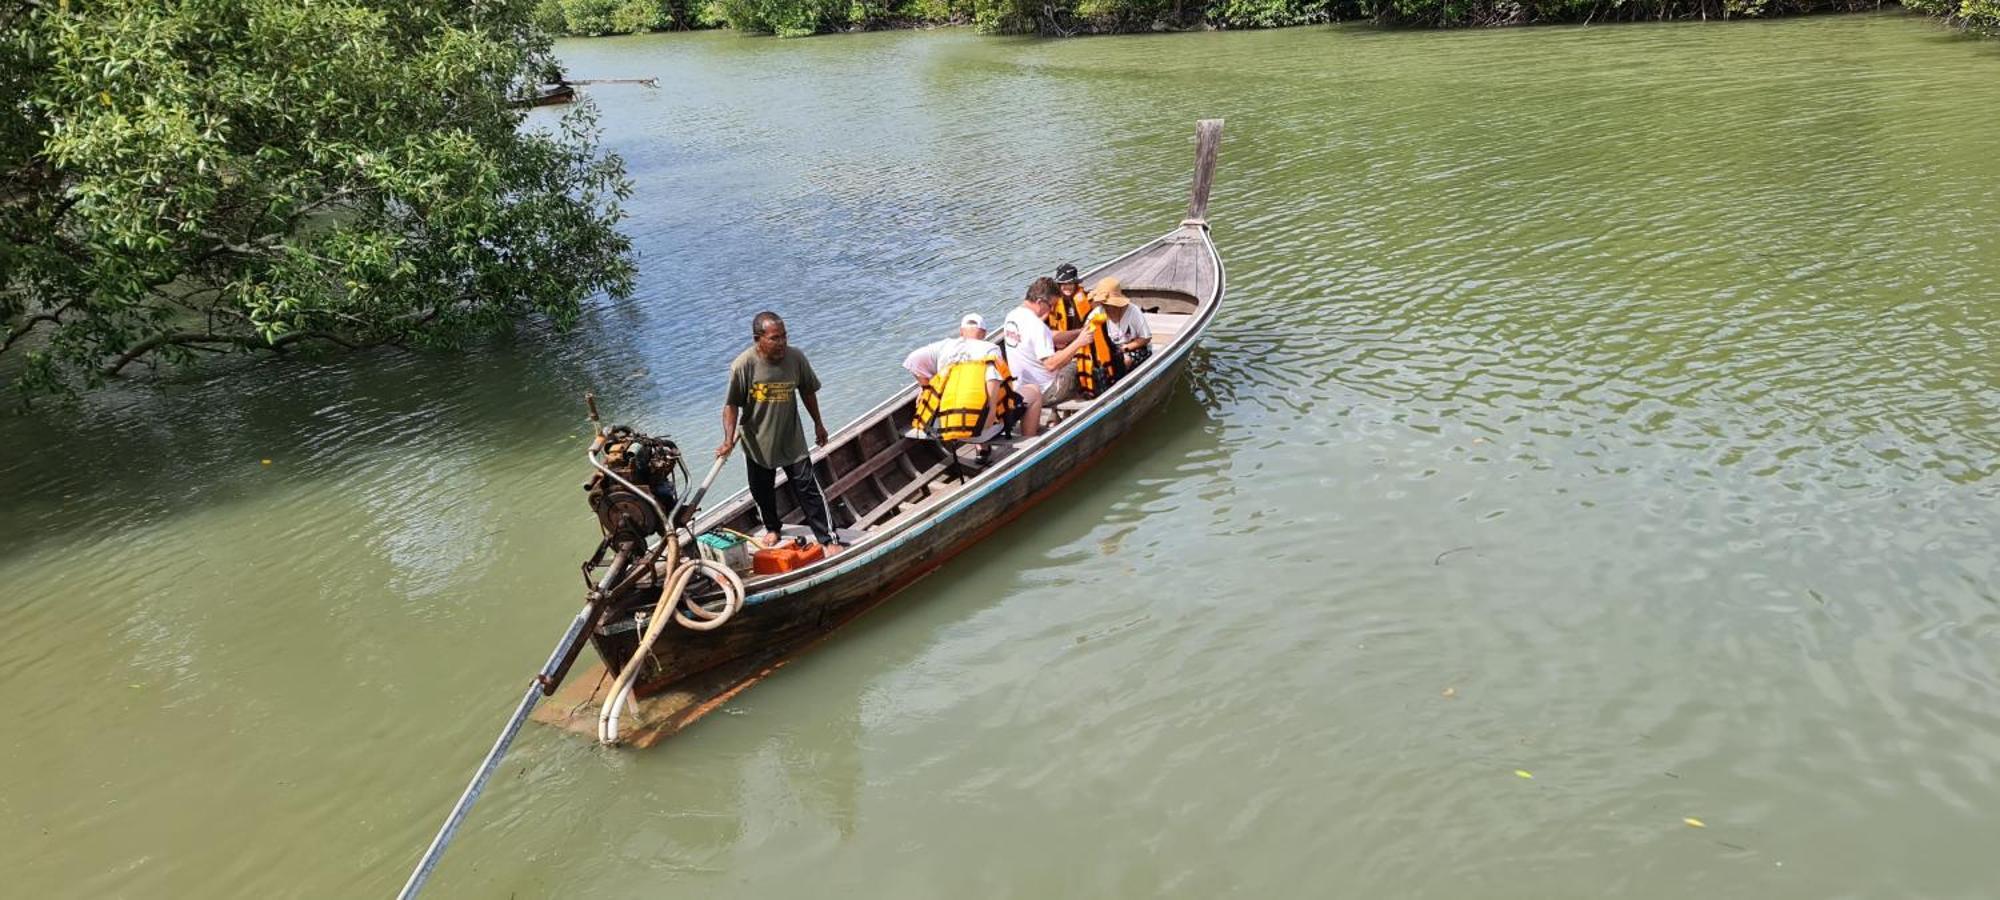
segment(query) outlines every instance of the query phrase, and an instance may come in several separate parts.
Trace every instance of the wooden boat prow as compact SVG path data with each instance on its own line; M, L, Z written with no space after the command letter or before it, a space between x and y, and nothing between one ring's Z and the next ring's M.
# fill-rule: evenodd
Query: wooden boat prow
M990 460L981 465L972 446L948 446L904 436L914 415L915 385L903 389L834 434L812 454L813 465L848 551L790 572L748 580L743 608L722 628L707 633L671 627L653 648L622 731L625 744L648 747L719 707L849 621L979 541L1082 473L1137 421L1161 405L1220 307L1227 280L1210 235L1206 210L1223 122L1205 119L1198 127L1196 175L1188 215L1170 232L1083 274L1087 283L1115 276L1152 329L1154 354L1102 395L1057 406L1058 421L1033 438L994 442ZM614 670L631 658L640 634L632 612L652 606L658 592L638 597L591 636L601 662L575 675L535 715L536 720L595 737L598 714ZM696 534L723 527L750 533L758 529L755 508L745 490L721 502L693 524ZM777 492L788 533L804 530L788 491Z

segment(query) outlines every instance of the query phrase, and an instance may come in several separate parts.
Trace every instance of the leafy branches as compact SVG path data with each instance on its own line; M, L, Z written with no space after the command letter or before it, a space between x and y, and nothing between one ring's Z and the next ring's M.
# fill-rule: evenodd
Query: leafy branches
M1989 35L2000 35L2000 0L1905 0L1905 6L1929 13L1963 29Z
M546 37L531 23L529 0L377 3L372 0L217 0L184 4L106 0L85 7L24 0L0 0L0 102L19 112L0 127L0 360L23 395L76 390L145 362L209 351L276 350L306 342L445 346L529 319L568 326L594 292L626 293L633 277L627 240L614 229L629 188L620 161L600 152L587 106L549 133L523 131L507 99L517 84L532 82L549 60Z

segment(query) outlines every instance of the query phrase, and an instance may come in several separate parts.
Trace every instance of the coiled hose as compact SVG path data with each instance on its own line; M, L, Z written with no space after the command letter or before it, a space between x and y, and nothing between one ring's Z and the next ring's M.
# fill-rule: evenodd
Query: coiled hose
M678 537L669 535L666 558L655 564L655 572L660 576L663 588L648 625L634 653L619 674L599 716L599 741L607 745L618 744L620 715L632 696L632 685L645 664L651 649L670 619L686 628L699 631L713 630L726 623L743 605L745 590L740 576L732 568L715 561L697 558L681 561ZM712 611L685 595L687 588L696 574L705 574L723 589L723 607Z

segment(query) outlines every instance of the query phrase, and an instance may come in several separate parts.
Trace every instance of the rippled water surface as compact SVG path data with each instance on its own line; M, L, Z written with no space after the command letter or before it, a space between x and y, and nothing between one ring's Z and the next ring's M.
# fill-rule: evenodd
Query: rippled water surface
M722 371L759 307L780 309L826 379L829 414L843 421L899 382L904 348L946 333L963 308L998 313L1035 273L1111 256L1172 227L1184 202L1194 119L1229 119L1213 213L1232 291L1184 387L1087 479L658 752L607 752L536 727L526 734L432 884L439 897L1993 897L2000 829L2000 402L2000 45L1956 40L1919 19L1875 15L1747 24L1407 33L1341 28L1035 42L938 31L779 41L710 33L563 44L577 77L660 77L661 89L589 88L638 185L629 226L643 255L640 295L600 310L568 341L532 334L458 358L377 354L122 386L73 408L1 420L0 868L19 897L385 896L392 894L579 598L576 564L595 533L580 496L581 391L597 389L609 411L711 447Z

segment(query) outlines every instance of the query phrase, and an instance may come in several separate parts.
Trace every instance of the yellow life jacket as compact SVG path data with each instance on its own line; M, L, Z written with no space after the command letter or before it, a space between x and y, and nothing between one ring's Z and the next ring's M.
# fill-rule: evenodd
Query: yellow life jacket
M1003 356L983 357L955 362L940 370L922 387L917 401L913 427L942 441L967 441L977 436L988 427L989 405L986 392L986 370L989 365L996 367L1004 386L1000 409L1003 421L1017 402L1011 388L1012 376Z
M1052 331L1059 332L1081 328L1093 307L1093 303L1087 291L1080 286L1072 297L1065 297L1058 293L1052 300L1051 310L1045 321Z
M1124 374L1123 356L1109 338L1107 317L1099 309L1083 320L1085 328L1090 330L1089 344L1075 358L1078 391L1084 398L1093 398L1110 388L1115 381Z

